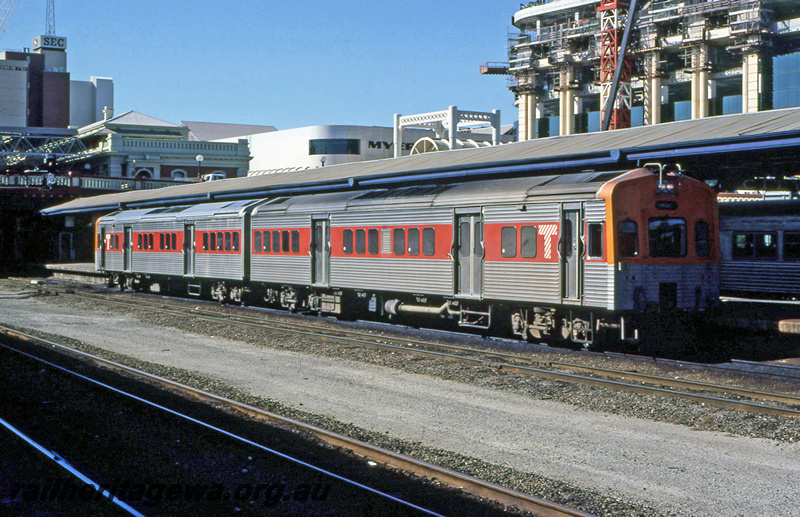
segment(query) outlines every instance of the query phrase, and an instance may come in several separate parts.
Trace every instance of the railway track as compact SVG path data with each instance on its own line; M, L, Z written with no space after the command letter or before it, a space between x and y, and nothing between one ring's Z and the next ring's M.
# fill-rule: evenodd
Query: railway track
M201 390L53 342L5 327L0 326L0 335L38 347L44 347L105 369L131 377L145 379L147 383L190 399L273 424L278 424L300 430L331 446L341 448L374 462L446 484L487 499L539 515L556 517L569 516L589 517L589 514L521 493L399 454L295 420ZM49 362L32 354L21 351L12 346L0 344L3 349L11 350L90 383L106 388L207 428L217 431L227 436L265 450L271 450L249 440L141 398L107 385L64 367ZM383 494L397 502L422 513L433 515L437 514L402 501L393 496ZM364 487L373 493L377 491Z
M562 381L571 382L650 395L656 395L684 399L711 406L800 419L800 397L786 394L767 392L670 377L652 375L559 361L541 360L534 357L462 346L399 338L344 328L321 328L318 323L298 323L272 318L263 313L258 316L232 314L197 307L193 308L142 298L123 300L108 295L64 292L64 295L89 300L223 323L239 325L274 331L286 332L361 346L479 366L487 366L503 371ZM782 404L790 407L770 405L761 402ZM707 393L726 394L725 398Z

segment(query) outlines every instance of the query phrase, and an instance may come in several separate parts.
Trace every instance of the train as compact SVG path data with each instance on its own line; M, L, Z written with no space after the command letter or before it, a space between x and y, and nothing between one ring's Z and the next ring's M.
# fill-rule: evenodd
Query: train
M123 289L145 290L157 283L160 291L233 303L259 304L328 315L420 322L442 320L454 326L486 333L505 333L527 340L554 339L589 347L612 340L638 340L650 321L661 318L674 325L671 313L704 311L718 303L720 291L720 225L715 189L680 172L656 165L625 171L533 176L273 197L247 200L119 210L96 220L96 267Z
M749 298L775 299L782 300L800 298L800 199L724 202L719 204L720 218L720 237L721 255L720 290L725 295Z

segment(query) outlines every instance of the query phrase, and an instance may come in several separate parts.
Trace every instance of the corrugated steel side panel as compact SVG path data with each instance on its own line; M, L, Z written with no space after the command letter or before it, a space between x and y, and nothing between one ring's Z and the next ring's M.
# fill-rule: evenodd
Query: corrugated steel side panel
M609 271L608 264L595 262L584 262L584 292L583 305L593 307L609 307Z
M443 208L439 209L411 210L394 211L389 210L366 212L352 212L338 213L331 216L331 226L352 226L405 225L452 224L452 209Z
M559 263L489 262L485 262L483 269L483 293L485 298L490 299L548 303L553 304L560 303Z
M584 217L587 222L600 222L605 221L606 217L605 200L596 200L594 201L586 201L584 204Z
M331 285L338 287L382 291L405 292L419 294L449 295L453 293L453 262L448 260L398 259L367 257L333 257L331 261Z
M213 230L240 229L242 228L243 220L242 218L217 218L213 219L200 219L195 221L195 227L196 231Z
M146 252L134 250L132 258L132 270L139 273L159 274L170 275L182 275L184 266L183 253Z
M791 262L749 261L738 260L734 261L724 261L721 266L720 275L720 289L727 291L740 291L758 293L773 293L783 295L800 295L800 263Z
M489 206L484 208L484 223L525 222L527 221L538 222L550 221L557 222L559 218L559 211L560 205L557 203L535 203L526 205L526 211L521 211L519 206Z
M617 310L629 310L634 309L634 296L637 288L643 288L646 304L657 304L659 300L659 283L677 283L677 309L694 309L696 305L696 287L700 286L702 293L701 299L710 298L719 298L719 280L720 270L719 265L626 265L622 271L615 270Z
M307 285L311 283L311 258L307 255L253 255L251 259L251 269L250 276L253 281L281 284L302 284Z
M311 226L311 214L298 214L290 215L279 213L265 213L251 218L251 228L255 229L264 228L270 229L283 228L303 228Z
M211 254L197 253L195 256L195 277L220 279L239 280L243 280L243 260L241 254Z
M113 271L123 271L123 252L111 251L106 251L106 270Z
M156 222L143 222L137 223L132 226L134 232L156 232L167 231L174 232L183 230L183 223L181 222L170 221Z

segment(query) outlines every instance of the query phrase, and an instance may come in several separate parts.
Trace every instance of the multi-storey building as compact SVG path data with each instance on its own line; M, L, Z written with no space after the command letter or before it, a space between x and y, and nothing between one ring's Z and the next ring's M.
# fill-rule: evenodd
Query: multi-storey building
M629 69L623 68L615 109L627 112L617 127L646 125L733 113L747 113L800 105L800 13L795 2L780 0L644 0L637 2L627 56ZM510 88L517 97L519 113L518 139L525 140L539 137L599 131L601 127L601 112L610 80L608 64L626 56L618 54L632 0L540 0L524 4L513 16L513 24L520 31L509 36L509 62L507 67L484 67L484 73L508 72L511 76Z
M20 50L7 50L0 53L0 127L13 128L63 128L84 126L103 119L103 108L113 108L113 79L92 77L90 81L71 81L67 66L67 37L43 35L33 39L33 47Z

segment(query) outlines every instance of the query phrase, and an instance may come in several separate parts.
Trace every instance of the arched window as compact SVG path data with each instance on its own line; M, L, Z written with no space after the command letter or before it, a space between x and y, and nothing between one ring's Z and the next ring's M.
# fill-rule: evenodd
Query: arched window
M141 169L136 172L135 177L137 179L143 180L146 179L150 179L152 178L152 174L149 170L145 169Z
M174 180L185 180L188 176L186 171L178 169L171 171L171 178Z

